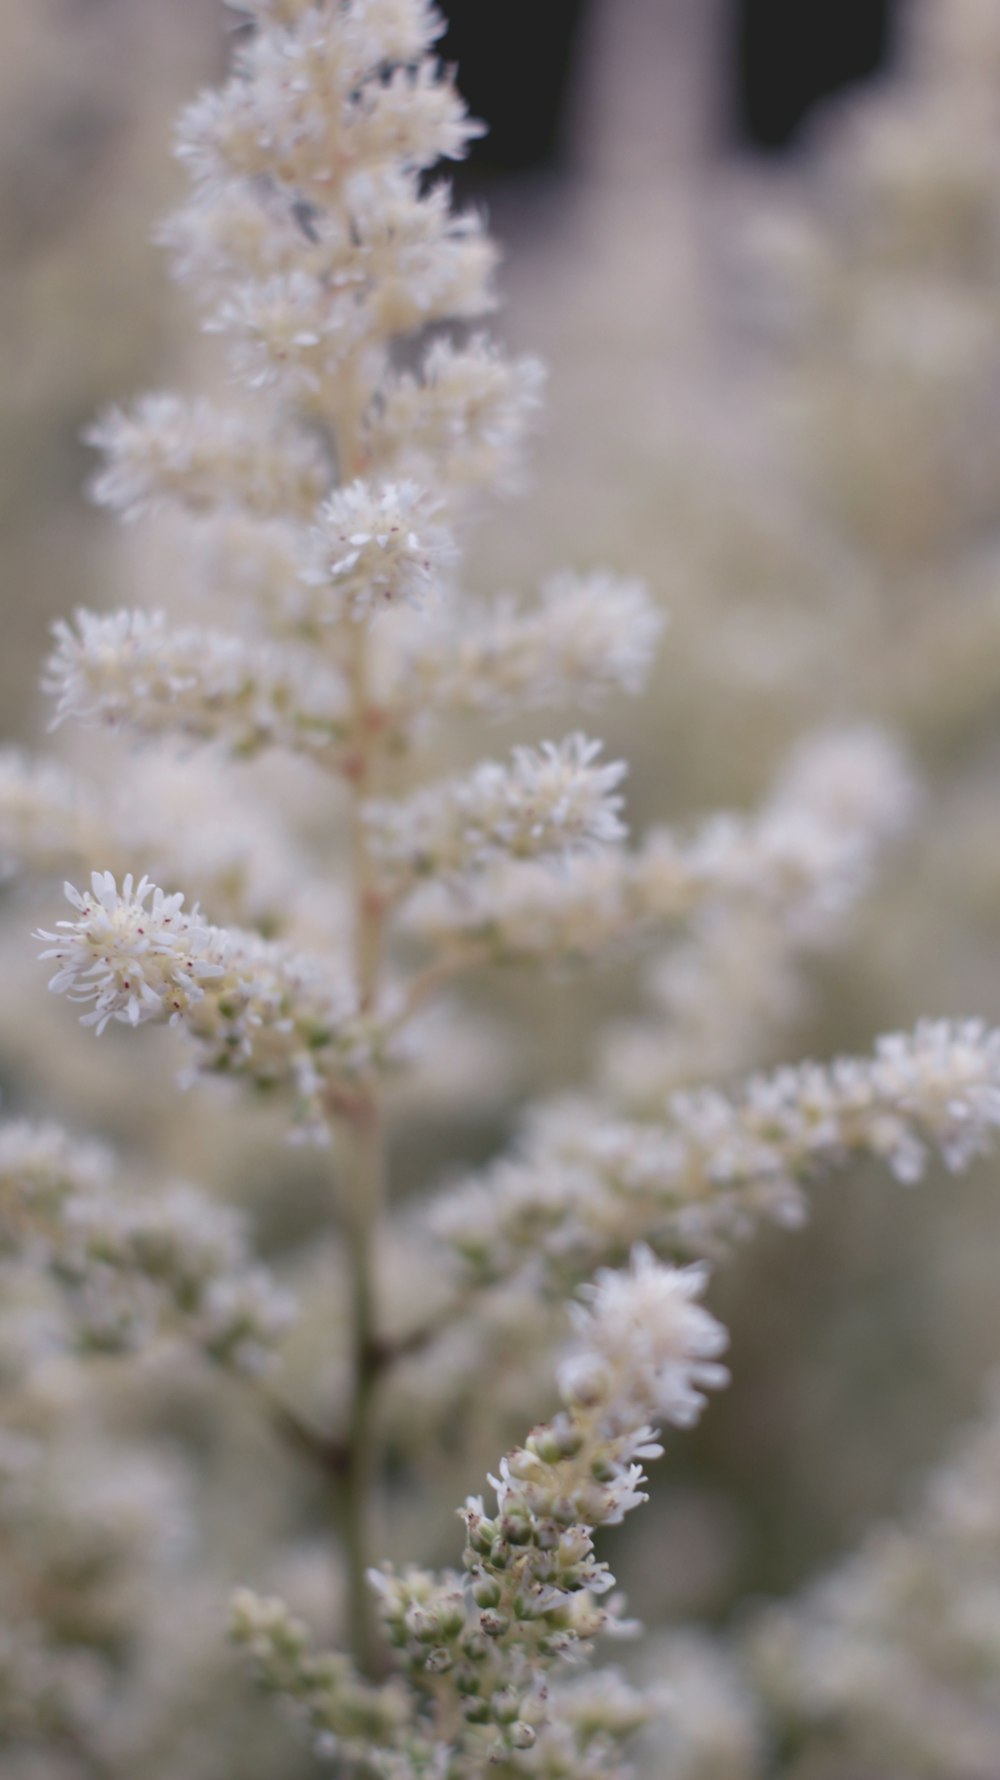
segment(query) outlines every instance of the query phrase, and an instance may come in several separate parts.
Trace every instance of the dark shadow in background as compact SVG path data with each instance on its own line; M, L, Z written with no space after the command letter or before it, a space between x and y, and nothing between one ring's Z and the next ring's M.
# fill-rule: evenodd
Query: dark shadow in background
M474 146L471 164L484 171L503 174L556 166L565 156L567 106L579 32L588 4L583 0L491 0L446 0L442 9L450 24L439 50L444 60L460 67L460 87L472 114L489 124L489 134Z
M736 143L770 151L780 151L793 145L818 103L842 89L881 71L892 60L899 0L732 0L732 51L729 110Z
M728 0L728 19L722 42L729 44L724 80L722 133L727 145L777 151L791 148L819 102L839 90L882 69L893 57L895 17L905 0ZM489 123L489 134L474 146L470 167L473 175L500 175L557 168L566 161L568 107L585 18L590 4L616 5L611 0L482 0L442 0L449 27L440 49L445 61L459 64L462 90L473 114Z

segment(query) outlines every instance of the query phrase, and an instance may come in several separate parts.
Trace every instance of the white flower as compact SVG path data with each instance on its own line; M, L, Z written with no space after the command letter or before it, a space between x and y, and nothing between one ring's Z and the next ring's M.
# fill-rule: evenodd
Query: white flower
M92 796L55 760L35 759L18 749L4 748L0 750L0 880L24 868L39 873L66 868L65 861L75 855L82 834L98 818Z
M219 409L205 401L186 401L170 394L156 393L143 397L130 414L113 408L86 432L86 441L106 454L107 465L91 482L92 498L132 519L173 502L198 515L229 506L262 516L312 513L330 484L330 470L317 443L307 435L273 427L263 430L253 414Z
M580 1289L584 1304L571 1307L578 1348L562 1365L559 1375L561 1389L570 1401L595 1388L614 1414L628 1415L625 1404L634 1404L677 1425L687 1426L696 1420L705 1402L704 1389L718 1388L728 1382L729 1373L716 1359L729 1343L726 1331L704 1307L696 1302L706 1288L708 1269L698 1264L680 1269L660 1263L644 1244L634 1247L629 1271L599 1270L594 1283Z
M545 378L544 368L535 358L508 359L481 334L461 348L446 339L436 340L425 354L419 379L406 372L384 386L379 405L368 426L368 452L382 470L401 465L419 475L456 487L466 484L505 488L515 486L523 443L539 406Z
M299 1119L310 1135L324 1135L324 1093L330 1082L353 1083L369 1068L382 1040L382 1017L361 1018L350 982L331 961L312 958L250 933L206 925L197 910L185 911L183 895L167 896L144 878L135 889L130 875L119 892L111 873L94 873L89 898L67 884L66 896L80 914L37 936L49 943L41 957L59 963L49 987L96 1007L82 1019L102 1033L111 1019L134 1025L153 1020L184 1026L195 1043L198 1066L205 1071L242 1075L261 1085L283 1085L295 1093Z
M732 1097L715 1090L673 1095L647 1123L622 1120L596 1096L540 1108L528 1122L518 1150L447 1195L433 1217L436 1226L481 1277L538 1276L562 1283L580 1278L605 1256L644 1239L669 1252L713 1253L720 1245L748 1235L761 1216L788 1225L800 1224L805 1214L804 1186L860 1154L878 1157L906 1184L921 1177L934 1150L956 1171L987 1151L1000 1124L1000 1034L977 1023L924 1022L912 1032L880 1040L873 1058L837 1058L830 1065L802 1064L752 1078Z
M224 975L222 963L209 955L213 931L201 922L198 910L184 911L184 894L167 895L144 878L135 886L131 873L124 879L120 893L112 873L92 873L90 896L84 895L66 883L65 897L80 914L80 920L58 922L56 932L40 930L37 936L51 944L39 957L56 961L59 967L48 986L54 993L66 993L71 1000L96 1003L95 1010L81 1017L101 1034L112 1018L136 1025L144 1021L174 1016L203 999L205 981Z
M329 289L308 271L297 270L239 284L205 321L205 331L224 335L230 343L231 365L253 391L279 387L285 393L305 402L322 391L324 380L333 376L361 337L363 318L349 290Z
M285 747L335 764L344 733L345 699L340 677L303 651L194 626L171 627L162 612L124 611L102 614L79 610L73 626L61 620L53 627L57 645L47 664L44 688L57 699L56 725L68 717L128 725L145 734L177 734L218 741L246 756L268 745Z
M418 877L447 877L479 869L500 857L565 860L577 852L617 845L626 832L619 814L624 799L616 792L627 770L622 762L596 764L602 745L578 733L557 744L545 742L540 749L515 748L510 765L484 760L469 774L425 789L404 802L370 802L366 813L373 846L392 886L398 891Z
M346 613L361 619L389 606L401 604L418 607L433 593L455 558L455 547L450 534L436 519L441 506L413 482L372 486L359 479L335 493L320 510L320 524L314 535L316 565L307 572L307 581L319 590L320 615L334 619Z
M638 693L648 673L664 621L641 584L600 571L582 577L568 572L551 578L543 587L540 604L503 599L483 612L447 610L436 614L407 641L393 670L389 696L395 708L411 708L415 719L427 712L485 712L504 718L524 708L591 703L616 690Z

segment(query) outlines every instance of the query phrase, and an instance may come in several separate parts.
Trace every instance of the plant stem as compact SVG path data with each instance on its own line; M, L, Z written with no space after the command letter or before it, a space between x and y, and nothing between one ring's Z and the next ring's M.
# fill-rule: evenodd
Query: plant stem
M346 1210L351 1268L352 1311L351 1328L352 1394L343 1480L337 1494L347 1573L347 1639L359 1668L374 1676L381 1666L368 1571L372 1558L371 1530L377 1491L377 1430L375 1421L378 1374L375 1266L384 1170L382 1135L378 1109L374 1097L359 1109L351 1128L351 1166Z
M377 1251L384 1196L384 1143L378 1083L371 1083L352 1108L345 1125L347 1160L344 1200L351 1272L351 1403L343 1484L338 1494L347 1572L347 1637L360 1669L373 1675L381 1665L372 1596L366 1575L372 1559L371 1529L378 1483L376 1400L379 1367L376 1292ZM372 1010L377 1000L385 949L385 909L379 891L364 818L365 801L371 794L373 740L368 723L368 634L365 625L351 621L351 683L353 726L351 788L351 852L354 917L355 982L360 1009Z

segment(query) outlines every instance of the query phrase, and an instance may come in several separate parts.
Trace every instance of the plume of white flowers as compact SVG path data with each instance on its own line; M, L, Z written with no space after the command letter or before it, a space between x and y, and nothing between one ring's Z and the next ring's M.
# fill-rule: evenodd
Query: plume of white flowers
M291 1321L292 1303L263 1269L250 1263L246 1233L238 1216L188 1187L178 1187L145 1202L129 1199L118 1180L113 1160L102 1147L80 1141L56 1127L15 1123L0 1127L0 1249L5 1257L42 1265L63 1291L77 1344L106 1352L135 1351L164 1331L176 1331L218 1363L246 1373L259 1371Z
M871 1058L839 1058L829 1065L803 1064L751 1079L736 1097L712 1090L672 1096L657 1120L640 1123L620 1119L596 1098L543 1105L528 1121L519 1150L443 1196L433 1214L434 1226L479 1278L493 1280L525 1273L557 1286L581 1277L635 1239L646 1240L662 1253L704 1252L748 1233L761 1216L795 1226L805 1216L804 1188L819 1176L864 1154L884 1162L904 1184L920 1179L934 1154L956 1173L990 1150L1000 1118L1000 1033L979 1023L927 1023L908 1033L883 1036Z
M180 1026L194 1041L198 1069L241 1075L260 1086L289 1085L295 1092L302 1118L322 1130L328 1095L349 1093L372 1064L381 1043L379 1020L361 1014L349 982L323 961L305 957L255 934L214 927L204 922L197 907L185 910L183 893L167 894L144 878L136 885L128 875L120 888L110 873L93 873L89 895L66 884L66 896L78 915L37 936L47 942L41 957L58 965L49 988L91 1008L80 1020L101 1034L112 1019L134 1027L150 1021Z
M71 917L40 930L53 991L80 1005L86 1026L170 1024L190 1043L195 1069L282 1091L304 1133L331 1138L345 1289L335 1293L338 1382L320 1432L258 1386L256 1394L333 1497L343 1551L342 1624L351 1657L313 1650L301 1618L275 1593L237 1595L232 1626L264 1685L297 1707L321 1757L375 1780L612 1779L653 1704L617 1678L583 1687L567 1673L598 1636L630 1631L595 1539L642 1503L659 1423L689 1426L725 1378L725 1333L702 1303L707 1269L663 1258L705 1254L765 1216L798 1222L813 1178L856 1157L877 1157L910 1181L936 1156L958 1170L987 1149L1000 1118L1000 1035L979 1024L927 1024L880 1042L873 1056L759 1074L732 1092L672 1093L677 1056L644 1077L639 1118L620 1086L536 1108L515 1151L442 1198L434 1210L443 1312L407 1250L408 1300L425 1319L401 1336L383 1304L391 1207L387 1163L397 1149L387 1078L405 1028L450 980L479 965L594 956L690 930L688 998L729 971L733 948L760 924L779 963L828 941L915 804L911 773L892 741L870 726L807 739L758 811L626 839L622 765L579 731L432 780L420 748L436 719L585 705L644 684L663 622L643 588L611 571L550 577L536 601L482 601L461 586L459 549L483 491L510 489L539 404L541 369L464 330L492 309L495 253L478 214L455 211L439 171L479 134L434 50L445 24L428 0L246 0L229 78L186 109L177 142L193 191L161 233L239 390L232 406L158 393L106 414L90 436L105 458L94 496L131 521L164 511L196 534L198 623L143 609L81 614L58 627L47 679L58 721L100 722L157 741L178 738L209 774L218 756L290 752L313 800L303 828L330 849L327 873L303 865L283 807L259 833L280 864L249 866L238 890L252 913L220 926L192 898L223 908L232 829L174 847L115 803L40 764L0 761L0 852L5 870L68 863ZM120 1350L178 1331L227 1369L253 1372L276 1345L287 1309L229 1214L180 1188L125 1198L101 1156L43 1129L0 1132L0 1228L7 1255L57 1278L84 1342ZM574 1342L555 1374L562 1407L501 1461L491 1505L468 1499L461 1569L369 1568L389 1423L383 1379L442 1329L462 1342L464 1316L488 1347L490 1286L546 1352L561 1295L574 1291ZM0 1689L38 1632L41 1684L15 1677L17 1697L43 1700L58 1642L37 1613L20 1648L0 1645ZM733 1062L761 995L751 970L730 1050L711 1049L727 1016L725 985L707 1012L702 1057ZM89 1771L147 1771L142 1736L105 1762L98 1738ZM40 1759L61 1761L75 1716L55 1714ZM320 903L315 951L294 944ZM684 959L661 999L682 1002ZM174 1768L201 1761L170 1745Z
M409 800L369 804L367 817L377 857L394 887L425 877L449 879L479 869L497 858L562 860L578 852L616 845L626 834L619 813L623 800L617 791L627 770L622 762L598 763L601 744L576 733L560 744L545 743L541 749L516 748L509 768L492 761L481 762L469 775L418 791Z
M712 904L754 905L776 913L802 941L821 937L868 884L878 852L908 821L916 799L912 775L897 746L873 728L821 736L802 748L757 817L711 817L689 836L653 828L635 848L575 859L558 878L517 860L503 859L458 899L433 886L410 906L407 923L435 948L476 943L495 961L586 956L684 922Z
M412 702L416 715L442 708L454 714L469 712L505 716L518 709L545 708L559 703L592 702L611 691L638 693L645 683L664 621L642 584L599 571L586 576L565 572L551 577L543 584L538 605L501 600L490 611L470 616L449 608L439 623L426 625L405 641L390 698Z
M263 518L293 514L310 515L330 487L330 467L317 441L305 434L291 432L257 436L242 411L218 409L205 401L188 402L167 392L142 397L132 414L112 408L87 432L86 441L104 453L106 464L91 486L94 499L132 521L171 504L197 516L232 507Z
M144 735L180 735L203 741L219 740L244 757L268 746L281 746L336 767L342 757L347 715L344 689L338 675L295 652L281 652L274 644L265 648L226 632L169 625L163 613L136 610L102 614L81 610L76 615L76 629L61 621L56 627L57 647L49 659L45 687L57 700L57 723L71 717L129 727Z
M468 1498L462 1513L467 1535L463 1573L385 1568L371 1572L383 1626L410 1690L408 1702L391 1687L365 1695L363 1707L376 1765L385 1744L406 1752L408 1766L383 1763L387 1772L449 1771L470 1776L500 1762L526 1774L558 1751L586 1775L615 1773L622 1743L655 1712L657 1704L614 1678L581 1701L579 1689L559 1680L564 1663L585 1657L595 1636L627 1632L609 1566L594 1553L594 1533L619 1522L645 1500L643 1462L662 1455L653 1421L690 1426L704 1405L704 1390L726 1384L729 1375L717 1358L727 1345L726 1331L699 1301L706 1284L706 1269L665 1267L641 1246L622 1273L602 1272L574 1312L575 1340L558 1373L563 1409L504 1459L492 1484L497 1504L488 1512L481 1497ZM304 1630L280 1603L240 1592L233 1603L233 1635L252 1657L259 1681L303 1705L320 1753L357 1755L358 1683L344 1659L312 1654Z

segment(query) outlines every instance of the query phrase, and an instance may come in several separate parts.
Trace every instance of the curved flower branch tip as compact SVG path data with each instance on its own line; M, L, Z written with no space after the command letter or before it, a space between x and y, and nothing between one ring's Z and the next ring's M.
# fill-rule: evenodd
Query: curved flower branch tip
M392 888L399 891L418 878L446 878L481 869L499 858L566 860L577 853L617 846L627 833L620 815L624 800L617 790L628 770L623 762L599 763L602 744L577 733L558 743L546 742L539 748L515 747L510 765L484 760L466 776L430 786L401 802L377 801L367 805L366 817L374 851Z
M553 1772L578 1774L574 1728L581 1724L580 1702L558 1683L563 1664L585 1657L595 1636L629 1634L608 1564L595 1556L594 1535L645 1502L643 1462L662 1455L651 1417L689 1426L704 1403L703 1389L725 1385L729 1376L716 1357L727 1345L726 1331L697 1301L707 1281L703 1266L679 1270L657 1262L647 1249L636 1247L627 1270L601 1273L575 1314L576 1342L557 1374L565 1408L504 1458L495 1479L496 1511L487 1511L482 1497L469 1497L460 1513L466 1527L465 1575L385 1568L371 1575L389 1642L400 1655L414 1688L449 1706L457 1773L482 1773L487 1762L516 1761L516 1752L561 1747L565 1759ZM652 1699L598 1683L591 1696L592 1720L611 1750L652 1713Z
M327 1096L337 1088L354 1088L382 1053L388 1027L377 1013L361 1015L353 986L326 961L312 958L254 934L205 924L197 907L186 911L182 894L167 895L145 877L136 886L129 874L119 890L113 874L94 872L89 896L67 884L66 896L79 915L35 936L48 942L42 958L59 964L49 987L77 1002L96 1004L81 1020L101 1034L112 1019L135 1026L153 1020L183 1027L195 1043L198 1068L204 1071L243 1075L262 1087L285 1085L294 1089L302 1128L322 1138L327 1130Z
M152 1200L130 1198L121 1190L112 1156L53 1127L21 1123L0 1127L0 1248L6 1257L43 1265L65 1295L77 1344L88 1351L134 1352L163 1333L184 1334L216 1363L249 1375L263 1370L295 1314L294 1302L262 1267L254 1265L240 1215L186 1186L173 1187Z
M486 336L479 335L460 348L448 339L436 339L423 357L419 378L408 372L386 382L380 401L366 424L367 450L375 462L402 468L413 465L414 473L433 474L436 484L456 488L478 484L503 491L518 488L521 452L541 400L546 373L540 362L530 356L509 361Z
M85 442L104 453L105 467L91 480L91 498L133 520L171 503L201 515L230 507L262 517L312 513L330 485L332 470L317 442L306 434L275 425L262 431L241 411L228 412L202 400L188 401L167 392L143 396L130 413L113 407L85 432Z
M567 1286L638 1238L668 1253L711 1253L748 1234L761 1217L793 1227L806 1217L805 1187L862 1155L881 1161L905 1184L920 1178L935 1153L954 1172L988 1151L1000 1121L1000 1032L975 1022L922 1022L913 1032L883 1037L871 1056L784 1068L751 1079L733 1097L714 1090L672 1095L653 1121L629 1122L597 1099L542 1104L528 1121L519 1149L441 1198L432 1223L480 1280L538 1276L549 1286Z
M624 1402L633 1401L644 1414L651 1412L683 1427L694 1423L705 1403L704 1389L716 1389L728 1383L729 1371L716 1360L729 1343L726 1329L698 1302L710 1277L704 1263L678 1268L660 1263L646 1244L634 1246L629 1270L599 1269L594 1282L579 1289L580 1303L570 1307L578 1348L559 1372L560 1388L568 1399L590 1403L603 1401L619 1413Z
M238 755L249 756L268 746L279 746L335 765L347 726L344 686L336 673L301 650L195 626L172 627L163 613L138 610L101 614L80 609L73 625L60 620L54 627L56 647L48 660L43 688L58 700L53 728L69 717L127 726L144 735L186 735L205 742L217 740Z
M641 583L599 571L588 575L564 574L554 576L543 586L540 604L502 599L486 611L470 615L447 611L418 629L403 649L394 696L420 717L425 711L480 712L506 718L518 710L561 704L593 704L597 698L618 691L636 694L645 682L665 621Z

